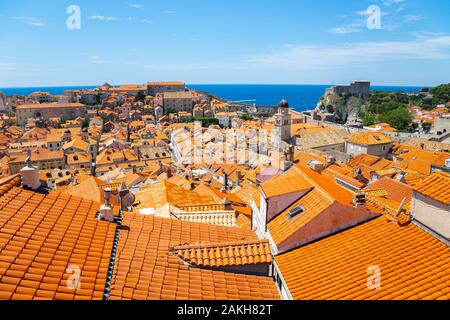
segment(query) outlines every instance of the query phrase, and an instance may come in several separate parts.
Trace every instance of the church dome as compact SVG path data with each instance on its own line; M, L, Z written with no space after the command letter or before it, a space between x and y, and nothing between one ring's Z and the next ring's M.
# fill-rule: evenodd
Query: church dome
M283 99L279 102L278 107L281 108L289 108L289 103L284 99Z

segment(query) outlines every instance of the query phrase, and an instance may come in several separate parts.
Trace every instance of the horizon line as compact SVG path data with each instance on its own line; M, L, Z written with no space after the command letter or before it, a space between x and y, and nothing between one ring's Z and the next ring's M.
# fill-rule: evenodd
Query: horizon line
M325 86L342 85L339 83L328 83L330 84L322 83L184 83L188 86L208 85L215 86L239 85L246 86L244 85L263 86ZM97 84L95 85L87 84L85 85L40 85L18 86L12 86L0 87L0 89L16 89L39 88L53 88L76 87L87 87L98 87L102 86ZM412 87L416 88L420 87L424 88L428 88L438 86L436 85L404 85L398 84L394 85L378 84L372 84L371 82L371 87ZM115 87L130 83L124 83L112 86Z

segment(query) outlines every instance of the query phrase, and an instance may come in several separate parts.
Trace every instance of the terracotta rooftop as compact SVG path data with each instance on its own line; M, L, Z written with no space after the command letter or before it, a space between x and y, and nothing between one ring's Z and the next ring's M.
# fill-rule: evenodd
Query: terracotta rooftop
M85 105L80 103L46 103L42 104L25 104L18 106L17 106L16 110L29 109L36 109L55 108L78 108L85 107Z
M156 210L168 204L176 206L203 205L207 205L218 204L210 197L202 196L196 192L185 189L167 181L164 181L141 191L136 194L136 201L141 209L152 208Z
M99 209L99 204L91 201L55 192L46 196L18 188L12 187L0 196L0 299L54 299L58 300L87 299L101 300L104 293L111 252L114 240L115 224L96 220L96 214ZM76 290L76 286L68 286L71 277L78 267L80 271L80 288ZM5 188L10 186L3 186L0 191L5 192Z
M382 216L371 221L282 255L275 258L277 264L280 269L294 299L301 300L376 300L433 299L450 300L450 248L413 224L402 226L393 223ZM380 267L381 274L381 288L377 290L370 290L367 285L369 277L374 274L367 271L372 266Z
M73 148L81 150L86 151L89 149L89 143L88 143L80 138L76 138L63 145L62 149L65 150L70 149L68 148Z
M215 268L220 267L249 265L272 262L272 256L268 239L259 241L248 241L226 242L207 244L209 243L202 244L177 246L172 249L172 253L190 266L209 267Z
M392 143L393 142L391 139L384 135L380 133L374 132L365 132L354 135L350 138L349 138L348 142L363 145L375 145Z
M272 237L276 244L280 244L291 236L295 232L301 228L333 203L333 201L317 189L313 189L299 200L289 207L268 223L268 229ZM304 207L304 213L297 217L290 220L288 213L296 207Z
M413 188L410 186L393 179L386 177L371 184L371 185L364 189L364 191L368 191L385 190L387 193L387 197L399 203L400 204L404 198L406 199L406 203L409 205L411 201L413 192Z
M36 161L57 160L62 160L64 157L64 152L60 150L56 151L50 151L46 149L39 149L37 150L32 152L31 155L31 161ZM26 161L26 157L27 157L26 153L25 153L12 157L10 163L25 163Z
M352 158L347 164L351 167L355 167L362 164L370 166L375 164L376 163L382 159L379 157L367 154L361 154Z
M446 205L450 205L450 174L443 172L436 172L421 183L415 186L414 190L419 193L436 200Z
M261 184L261 188L267 198L275 197L287 194L301 191L305 191L313 188L313 185L308 181L304 179L301 179L297 176L286 173L285 175L281 175Z
M171 254L171 249L180 245L196 243L214 243L248 241L257 241L256 236L253 232L235 228L227 228L141 215L132 213L125 213L123 220L114 267L110 296L111 299L140 299L157 300L178 299L201 300L226 299L247 300L280 299L274 282L271 278L189 267L176 256Z

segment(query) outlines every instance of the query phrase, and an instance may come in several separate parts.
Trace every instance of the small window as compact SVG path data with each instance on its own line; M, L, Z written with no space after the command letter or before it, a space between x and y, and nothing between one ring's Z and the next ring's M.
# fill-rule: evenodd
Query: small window
M292 219L304 213L306 210L303 206L299 206L294 208L289 211L288 216L289 219Z

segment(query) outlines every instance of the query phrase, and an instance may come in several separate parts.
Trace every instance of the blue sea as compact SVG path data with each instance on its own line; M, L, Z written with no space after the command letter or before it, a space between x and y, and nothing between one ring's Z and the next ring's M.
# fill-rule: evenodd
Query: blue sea
M331 85L236 85L232 84L226 85L187 84L187 88L210 93L219 97L232 101L258 105L261 106L272 106L277 104L283 98L289 101L291 107L299 111L313 109L316 105L320 98ZM93 89L99 86L73 86L71 87L33 87L11 88L0 88L0 92L4 92L7 96L15 94L20 95L28 95L33 92L38 91L44 91L56 95L62 94L64 90ZM401 92L418 92L424 87L396 86L372 86L372 90L378 91Z

